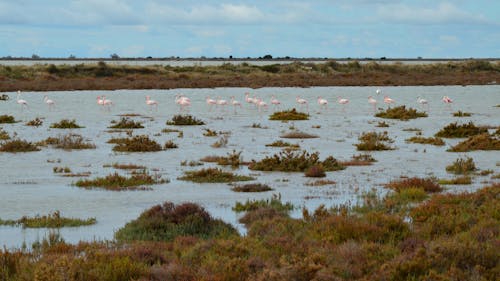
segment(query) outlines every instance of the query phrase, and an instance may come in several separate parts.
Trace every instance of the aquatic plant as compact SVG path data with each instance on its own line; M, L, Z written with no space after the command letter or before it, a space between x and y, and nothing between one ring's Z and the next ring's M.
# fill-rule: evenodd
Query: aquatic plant
M27 152L40 151L40 150L37 145L27 141L19 139L11 139L13 140L8 140L1 143L0 146L0 152L8 152L12 153L23 152Z
M207 128L203 129L206 131L203 134L204 136L209 137L214 137L218 135L219 134L215 131L213 131Z
M323 179L321 180L309 181L304 184L306 186L320 186L331 185L336 184L336 182L332 180L327 180Z
M85 128L77 124L75 119L71 120L66 119L62 119L60 122L51 124L50 128L65 129L72 129Z
M439 192L443 190L436 181L435 179L431 178L423 178L413 177L411 178L405 178L397 180L392 181L385 185L386 188L392 189L397 192L401 192L403 190L410 188L420 188L429 193Z
M186 203L175 205L170 202L166 202L161 205L157 205L145 211L136 219L128 223L122 228L115 233L115 238L119 241L134 241L138 240L149 241L172 241L178 237L185 236L196 237L204 239L215 238L227 238L237 235L237 231L229 224L219 219L215 219L202 207L193 203Z
M459 111L458 112L454 112L453 115L455 117L469 117L473 114L472 113Z
M304 132L298 131L292 131L279 136L282 138L302 139L311 138L318 138L318 136L317 135L309 134Z
M325 177L326 175L324 168L320 165L313 165L305 170L304 175L307 177Z
M456 159L453 163L447 166L446 167L446 171L455 174L460 174L465 175L473 172L477 170L474 161L471 157L467 157L465 158L459 157L461 158Z
M116 191L129 190L146 190L147 188L143 186L147 186L155 184L160 184L167 183L169 180L162 179L158 175L153 176L145 172L133 174L129 177L122 176L117 173L110 174L104 177L100 177L93 179L81 179L74 183L75 186L84 188L88 189L97 188L102 188L108 190Z
M79 149L95 149L96 145L86 140L82 136L78 134L73 134L71 133L66 135L60 135L57 137L50 137L45 140L38 143L40 145L51 145L55 148L68 150Z
M220 169L216 168L206 168L196 171L188 171L184 172L184 176L177 178L180 180L190 181L198 183L223 183L239 181L248 181L256 179L249 176L238 175L230 172L225 172Z
M10 139L10 135L5 131L1 128L0 129L0 140L6 140Z
M169 125L183 126L190 125L205 125L205 122L194 117L190 115L174 115L171 121L167 121L166 124Z
M375 116L377 117L389 119L397 119L401 120L406 121L410 119L414 119L422 117L427 117L428 115L424 112L419 112L415 109L411 108L406 109L406 106L402 105L404 106L400 106L392 108L388 108L387 110L376 113Z
M309 168L316 165L320 165L326 171L333 171L345 169L336 159L331 156L322 161L319 160L319 152L310 153L306 151L301 151L285 150L271 156L268 156L261 160L260 161L252 160L248 168L252 170L269 171L298 172L305 172Z
M71 173L71 169L70 168L66 166L67 167L53 167L53 172L56 173Z
M274 112L271 116L270 114L269 120L280 120L284 121L293 120L308 120L309 118L309 114L301 112L299 112L294 108L290 110L280 111Z
M211 147L216 148L226 147L228 143L228 139L227 135L222 135L217 141L212 144L211 143Z
M396 149L386 144L395 142L390 138L389 138L388 134L385 130L384 132L365 132L358 138L361 142L355 145L357 148L357 150L364 151L374 151L387 150L391 150Z
M139 135L131 138L114 138L108 141L108 143L113 143L117 144L113 147L113 151L124 152L153 152L162 150L162 146L155 141L151 139L146 135Z
M232 191L239 192L262 192L274 190L268 185L266 184L256 183L252 183L254 184L236 185L231 188Z
M25 228L51 228L72 227L76 227L83 226L92 225L96 223L96 218L81 219L75 218L70 218L62 217L59 211L55 211L51 214L40 216L30 217L24 216L17 220L4 220L0 219L0 225L9 225L14 226L19 225Z
M182 131L178 129L164 128L163 130L162 128L162 133L170 133L174 132L181 133Z
M183 160L185 161L181 161L180 165L183 166L191 166L189 167L200 166L204 164L198 161L196 161L190 160L192 161Z
M287 142L281 141L283 140L279 140L269 144L264 145L267 147L283 147L299 149L300 147L300 145L298 144L292 144Z
M178 148L178 145L176 144L171 140L167 141L164 145L164 149L173 149Z
M430 144L438 146L442 146L446 144L445 143L441 138L437 137L427 137L429 138L423 137L415 136L405 140L407 142L411 143L426 144Z
M466 185L471 184L472 180L470 176L462 176L451 179L441 179L437 182L441 185Z
M487 129L482 127L478 127L471 121L466 124L459 125L455 122L456 123L451 123L443 128L439 132L435 134L436 137L451 138L464 138L485 133L488 133Z
M117 121L119 122L113 120L113 121L111 122L115 124L111 126L108 128L117 129L133 129L144 128L144 127L141 122L137 122L127 117L122 117L120 121Z
M273 194L272 198L268 199L256 200L248 200L244 203L236 202L232 210L236 212L243 212L256 210L260 208L271 208L280 211L288 212L294 209L294 205L289 202L283 203L281 200L281 195Z
M341 165L346 166L363 166L372 165L372 164L377 161L369 154L360 154L356 155L351 156L351 160L345 161L340 161Z
M487 134L481 134L472 136L465 140L459 143L447 150L451 152L466 152L476 150L500 150L500 136L494 136Z
M108 165L116 169L131 170L142 170L146 169L146 167L142 165L133 164L131 163L127 164L113 163L112 165Z
M242 154L242 151L236 152L236 150L231 151L233 152L227 153L227 156L216 157L216 161L218 165L229 165L233 167L237 167L241 165L247 165L248 163L243 161L241 154ZM208 162L210 161L205 161Z
M29 121L24 125L29 126L31 126L38 127L42 125L43 124L43 120L39 119L41 118L38 118L38 117L34 119Z
M377 125L375 126L378 127L390 127L389 124L388 124L384 121L379 121Z
M14 123L16 122L14 116L8 115L0 115L0 124L5 123Z

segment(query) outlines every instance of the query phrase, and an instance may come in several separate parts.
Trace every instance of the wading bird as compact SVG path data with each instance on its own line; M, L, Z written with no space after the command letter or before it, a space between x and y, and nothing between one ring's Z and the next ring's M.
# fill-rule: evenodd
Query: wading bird
M231 96L231 101L230 99L231 104L233 107L234 113L236 113L236 108L237 106L240 107L241 110L241 103L239 101L235 100L235 97L233 96Z
M51 99L50 100L46 94L44 97L44 102L48 105L49 111L55 106L55 102Z
M376 111L377 102L376 98L375 100L372 96L369 96L368 99L368 103L372 105L373 106L373 110Z
M384 103L386 103L388 107L389 108L391 107L389 106L395 102L392 98L391 98L388 96L384 96Z
M21 91L17 91L17 98L16 102L20 105L21 105L21 109L28 108L28 102L26 100L22 99L20 99L21 93Z
M428 100L420 97L421 96L417 97L417 101L421 106L423 108L427 107L428 109L429 105Z
M350 101L346 98L343 98L339 96L337 99L337 102L343 106L342 109L344 111L345 111L345 107L349 102Z
M301 108L305 106L306 106L308 112L308 101L304 99L299 96L296 97L296 101L300 106Z
M151 111L154 106L156 111L158 110L158 102L155 100L150 99L150 97L148 94L146 97L146 105L148 105Z
M328 101L320 96L317 98L317 102L320 107L320 109L327 109L328 105Z
M276 107L280 107L281 103L278 99L277 100L273 94L270 101L272 105L276 108Z

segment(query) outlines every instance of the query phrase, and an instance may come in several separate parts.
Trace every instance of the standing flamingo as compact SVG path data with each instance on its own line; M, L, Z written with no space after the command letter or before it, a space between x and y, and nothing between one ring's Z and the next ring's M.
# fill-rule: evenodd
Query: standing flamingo
M451 108L451 104L453 103L453 100L447 96L443 96L442 101L446 104L448 108Z
M50 100L46 94L44 97L44 102L48 105L49 111L55 106L55 102L51 99Z
M109 111L110 111L112 105L114 105L114 104L111 100L107 99L106 98L104 94L101 99L102 99L102 103L105 108Z
M309 111L308 108L308 101L304 99L299 96L296 97L296 102L302 107L306 106L307 110L308 111Z
M24 108L28 108L28 102L26 100L22 99L20 99L21 93L22 92L18 90L17 93L17 98L16 102L20 105L21 105L21 109L23 110Z
M417 97L417 101L421 106L423 108L427 107L428 109L429 105L428 100L420 97L421 96Z
M177 94L175 97L175 103L179 105L180 107L180 111L182 111L186 108L191 105L191 100L189 98L182 95Z
M265 102L260 98L258 98L257 101L258 102L256 104L260 113L262 111L262 107L263 108L267 109L268 107L267 103Z
M209 111L211 111L212 107L217 104L216 100L212 99L208 96L206 98L206 103L209 107Z
M384 104L385 102L388 106L388 108L390 108L390 104L393 104L395 101L391 98L388 96L384 96Z
M280 107L281 103L278 99L277 100L273 94L270 101L272 105L276 108L276 107Z
M376 110L377 102L376 98L375 100L372 96L369 96L368 99L368 103L372 105L373 107L374 113Z
M151 111L153 106L154 106L156 111L158 110L158 102L155 100L150 99L150 97L148 94L146 97L146 105L148 105Z
M239 101L235 100L235 97L233 96L231 96L231 105L233 106L234 112L235 114L236 112L236 108L237 106L240 107L241 110L241 103Z
M345 107L349 102L350 101L346 98L343 98L339 96L337 99L337 102L343 106L342 111L345 111Z
M223 99L222 100L220 96L218 96L216 100L216 104L217 106L221 106L223 108L220 110L224 111L225 106L229 104L228 103L227 100Z
M248 95L250 95L247 91L245 94L245 100L247 103L256 105L256 101L255 98L253 98Z
M320 109L327 109L328 105L328 101L320 96L319 96L317 100L317 102L320 107Z
M380 95L381 91L380 89L377 89L376 92L377 95Z

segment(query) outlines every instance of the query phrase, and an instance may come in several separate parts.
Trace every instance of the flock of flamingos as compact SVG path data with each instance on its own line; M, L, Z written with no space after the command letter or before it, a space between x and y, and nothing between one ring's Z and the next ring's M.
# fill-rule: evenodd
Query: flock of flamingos
M213 106L220 107L222 111L227 106L232 106L235 112L237 108L242 108L242 103L236 100L234 96L231 96L229 101L220 97L213 99L208 96L206 98L206 103L211 111ZM273 95L270 100L269 104L260 97L250 97L248 91L245 95L245 102L253 105L258 108L259 112L268 108L270 103L274 108L278 108L281 106L281 102ZM180 111L188 110L191 105L191 100L187 97L179 94L175 96L175 103L180 107ZM109 111L114 104L112 100L108 99L104 96L97 96L97 105L101 106L105 109ZM147 94L145 102L148 107L152 110L157 110L159 105L158 101L152 99ZM299 108L306 108L309 112L309 101L299 96L296 97L296 102ZM28 108L28 101L21 99L21 91L18 90L16 102L20 105L22 109ZM317 99L317 103L320 109L327 109L329 104L328 100L320 96ZM349 102L349 99L341 97L337 97L337 103L341 105L343 111ZM56 104L56 102L45 94L44 101L51 110ZM424 108L429 106L429 101L421 97L417 97L417 103ZM376 111L378 102L373 96L368 96L368 103L373 106L374 111ZM383 101L388 107L396 101L387 95L383 97ZM442 101L449 106L454 101L447 96L443 96ZM376 91L376 95L379 96L382 90L378 89Z

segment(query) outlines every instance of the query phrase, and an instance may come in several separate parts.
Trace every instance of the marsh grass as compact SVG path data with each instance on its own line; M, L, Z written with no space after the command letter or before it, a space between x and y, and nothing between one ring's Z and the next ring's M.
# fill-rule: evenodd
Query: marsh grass
M309 181L304 184L306 186L312 186L314 187L319 186L332 185L336 184L336 182L332 180L326 180L322 179L324 180Z
M445 127L435 134L436 137L451 138L464 138L476 135L483 134L488 132L486 128L481 127L477 127L471 120L469 123L465 124L459 125L455 122L456 123L451 123Z
M311 134L299 131L291 131L280 136L281 138L300 139L314 138L318 138L318 136L316 135Z
M112 150L119 152L154 152L162 150L162 146L154 140L150 139L148 135L138 135L131 138L113 138L108 141L108 143L112 143L116 144Z
M453 115L455 117L469 117L473 114L472 113L459 111L458 112L454 112Z
M431 178L423 178L413 177L411 178L406 178L392 181L385 185L385 187L396 191L396 192L400 192L403 190L410 188L420 188L429 193L433 193L442 191L442 189L436 181L435 179Z
M389 124L388 124L384 121L379 121L377 125L375 126L378 127L390 127Z
M397 119L405 121L422 117L427 117L428 115L424 112L418 112L416 109L410 108L407 109L406 106L402 105L404 106L400 106L392 108L388 108L387 110L380 112L376 113L375 116L377 117L389 119Z
M340 161L341 165L346 166L366 166L371 165L375 162L377 162L378 161L369 154L359 154L357 155L353 155L349 161Z
M228 139L229 139L227 135L223 135L219 137L219 139L212 144L211 143L211 147L216 148L226 147L228 143Z
M437 137L427 137L429 138L423 137L415 136L410 138L405 140L405 141L409 143L426 144L431 144L437 146L441 146L445 145L445 143L441 138Z
M306 169L304 173L305 177L326 177L326 174L324 168L320 165L314 165Z
M40 151L40 150L36 144L29 142L25 140L17 139L11 139L13 140L8 140L1 143L0 146L0 152L11 152L9 153L27 152Z
M216 163L219 165L225 165L225 166L229 165L234 168L237 167L241 165L246 165L250 164L248 162L244 162L241 155L242 151L237 152L236 150L231 151L233 152L227 153L227 156L223 157L216 157Z
M221 171L223 170L216 168L206 168L196 171L188 171L184 172L184 176L177 178L180 180L190 181L198 183L225 183L239 181L248 181L256 179L249 176L238 175L230 172Z
M144 171L142 172L133 174L129 177L122 176L117 173L110 174L104 177L100 177L93 179L81 179L74 183L75 186L80 187L87 189L98 188L102 188L108 190L116 191L131 190L146 190L151 189L144 186L151 186L149 185L168 183L168 180L162 179L158 175L152 176Z
M67 167L53 167L53 172L56 173L71 173L71 169L70 168L66 166Z
M0 115L0 124L7 124L16 123L14 116L8 115Z
M231 236L237 236L237 232L230 224L226 223L219 219L215 219L202 207L193 203L186 203L175 205L170 202L166 202L161 205L157 205L145 211L136 219L128 223L122 228L115 233L115 238L119 241L172 241L178 237L191 237L191 239L195 237L204 239L215 238L227 238Z
M264 145L267 147L285 147L289 148L298 149L300 148L300 145L298 144L292 144L287 142L281 141L283 140L279 140L269 144Z
M245 203L236 202L232 210L236 212L245 212L252 211L256 210L260 208L271 208L280 211L288 213L290 211L294 209L294 205L289 202L283 203L281 200L281 195L273 194L272 198L268 199L256 200L252 200L248 199Z
M326 171L335 171L345 169L336 159L331 156L322 161L319 160L319 152L310 153L306 151L301 151L285 150L271 156L268 156L261 160L260 161L252 160L248 168L252 170L269 171L298 172L304 172L309 168L313 166L321 166Z
M477 150L500 150L500 136L493 136L486 133L484 134L474 135L450 148L446 151L455 152L465 152Z
M178 148L178 145L171 140L167 140L169 141L166 141L164 145L164 149L173 149Z
M180 165L183 166L188 166L192 167L197 166L202 166L203 164L202 162L196 161L190 160L192 161L183 160L185 161L181 161Z
M294 107L293 109L289 110L281 111L274 112L271 116L270 114L269 120L279 120L283 121L300 120L308 120L309 118L309 114L297 111Z
M236 185L231 188L232 191L237 192L262 192L274 190L268 185L266 184L257 183L253 183L255 184Z
M76 227L83 226L92 225L96 223L96 218L81 219L75 218L70 218L62 217L59 211L56 211L51 214L42 216L28 217L24 216L17 220L0 220L0 225L9 225L14 226L19 225L25 228L51 228L72 227Z
M174 115L171 121L167 121L166 124L169 125L181 126L194 125L205 125L205 122L194 117L190 115Z
M38 127L42 125L43 125L43 120L40 119L40 118L36 118L34 119L29 121L24 125L29 126Z
M447 166L446 167L446 171L455 174L466 175L471 173L477 170L474 161L471 157L467 157L465 158L459 157L461 158L456 159L453 163Z
M470 176L462 176L451 179L441 179L437 182L441 185L468 185L472 183L472 180Z
M138 165L130 163L128 164L113 163L112 165L109 165L115 169L130 170L142 170L146 169L146 167L142 165Z
M0 140L6 140L10 139L10 135L5 131L1 128L0 129Z
M219 134L215 131L213 131L207 128L203 129L206 131L203 134L204 136L209 137L214 137L218 135Z
M131 119L126 117L122 117L120 121L113 121L111 122L115 124L111 126L108 128L115 129L137 129L144 128L144 127L141 122L137 122Z
M50 137L43 141L39 142L39 145L51 145L55 148L67 150L71 150L76 149L74 150L89 149L95 149L96 145L84 139L82 135L76 134L70 134L65 135L60 135L57 137Z
M162 133L172 133L174 132L181 133L182 131L178 129L164 128L163 130L162 128Z
M67 119L62 119L60 122L51 124L50 128L63 129L72 129L85 128L77 124L75 119L71 120Z
M384 132L365 132L358 138L361 142L355 145L359 151L372 151L391 150L396 149L386 144L395 142L390 138L389 138L388 134L385 130Z

